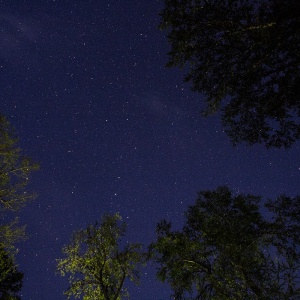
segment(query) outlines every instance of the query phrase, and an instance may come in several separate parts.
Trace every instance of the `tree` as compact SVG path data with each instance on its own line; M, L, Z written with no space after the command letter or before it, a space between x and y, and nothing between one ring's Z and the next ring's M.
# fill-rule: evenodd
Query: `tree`
M17 294L21 289L22 285L23 273L18 271L16 265L14 261L14 257L2 247L0 247L0 300L17 300L21 299Z
M255 0L251 1L219 0L214 1L202 0L165 0L165 7L161 13L162 20L160 28L169 30L168 37L171 47L168 66L178 66L188 71L185 80L192 82L192 89L205 95L208 106L206 114L221 110L222 120L225 130L235 145L241 142L249 144L262 143L269 147L290 147L300 136L300 60L299 51L300 33L299 29L300 21L300 2L296 0Z
M84 230L80 230L74 234L71 243L63 248L63 253L68 257L58 260L57 268L61 275L64 276L69 273L70 288L65 292L69 299L72 295L78 298L82 295L85 300L101 299L106 300L118 300L122 297L128 297L127 289L123 287L125 280L128 279L138 284L139 274L138 270L143 258L140 245L128 243L121 251L120 238L125 234L126 224L122 221L118 213L113 215L105 215L100 224L90 225Z
M234 196L227 187L221 187L213 191L200 191L196 204L189 207L186 213L186 223L182 231L171 231L171 223L163 221L158 224L157 231L157 241L151 245L150 250L152 257L159 265L157 276L163 282L167 281L171 286L174 292L174 299L290 299L300 299L300 197L292 198L281 196L274 201L268 200L261 206L261 198L251 195L240 195ZM263 217L262 207L268 218Z
M34 163L27 157L23 155L21 149L17 147L18 140L16 137L13 129L7 120L2 116L0 116L0 214L2 218L10 218L12 213L17 212L31 200L35 198L35 195L26 191L30 176L32 172L38 169L38 165ZM7 247L11 247L16 240L25 238L25 234L24 227L16 227L17 219L7 224L0 223L0 245Z
M21 149L17 147L17 141L14 131L7 120L2 116L0 116L0 215L1 219L0 226L0 300L8 300L21 299L15 294L21 290L23 274L17 270L14 256L16 251L14 243L25 238L25 226L21 227L17 225L18 219L13 217L13 214L21 209L29 201L33 199L35 195L26 191L27 186L31 172L37 169L38 165L34 163L27 157L22 155Z

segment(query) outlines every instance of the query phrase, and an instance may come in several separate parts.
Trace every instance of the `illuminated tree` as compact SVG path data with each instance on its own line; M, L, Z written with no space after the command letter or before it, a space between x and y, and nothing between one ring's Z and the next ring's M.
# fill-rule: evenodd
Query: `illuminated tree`
M2 219L11 217L11 213L17 212L31 200L36 196L32 193L29 193L26 189L31 173L38 168L38 165L34 163L27 157L22 155L21 149L17 147L17 140L13 129L7 120L2 116L0 116L0 214ZM25 234L24 227L20 227L16 226L18 220L16 219L9 223L0 223L0 245L6 248L10 248L16 240L25 238Z
M126 225L122 220L118 213L114 215L107 215L103 217L101 223L88 226L87 229L76 232L73 237L71 243L63 248L63 252L67 257L58 260L58 270L62 276L69 274L70 287L65 293L69 299L72 295L78 298L82 295L84 300L118 300L129 295L124 285L125 280L128 279L138 284L139 275L138 270L142 262L143 258L140 245L128 243L123 247L120 246L121 238L125 233Z
M31 172L38 168L37 164L32 163L30 159L22 155L22 151L17 146L17 139L12 128L7 120L2 116L0 116L0 216L1 220L0 225L0 300L8 300L21 299L15 294L21 290L23 274L17 270L14 257L16 250L14 246L15 242L25 238L25 227L18 226L18 219L14 218L13 214L18 211L31 200L34 198L34 194L28 192L26 189Z
M35 195L26 191L25 189L28 184L30 175L33 171L37 169L38 165L34 163L27 157L22 155L21 149L17 147L18 140L15 136L14 131L7 120L2 116L0 116L0 212L17 211L33 199Z
M157 241L151 245L150 249L154 259L160 266L157 274L159 279L170 284L174 292L174 299L296 299L300 298L300 197L292 198L282 196L274 201L267 201L263 208L268 218L264 218L261 212L260 198L252 195L241 195L233 196L227 187L221 187L214 191L200 191L196 204L189 207L186 213L186 223L182 231L172 231L170 222L162 221L157 228Z

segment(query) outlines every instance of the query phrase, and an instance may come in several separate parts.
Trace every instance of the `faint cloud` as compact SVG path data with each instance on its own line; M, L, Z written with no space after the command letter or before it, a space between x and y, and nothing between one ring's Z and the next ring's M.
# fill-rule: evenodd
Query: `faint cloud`
M35 63L36 61L35 53L36 45L36 41L39 35L39 32L37 24L32 24L32 20L10 14L0 14L0 24L1 28L0 35L0 58L5 61L12 64L23 65L27 66Z
M153 114L158 115L165 115L167 112L167 106L159 97L155 96L150 96L150 95L148 96L142 100L142 104L147 110Z
M12 27L15 32L16 33L20 35L27 40L34 41L35 41L36 38L38 33L37 28L33 28L33 26L28 24L28 20L26 20L23 18L14 16L14 15L7 14L5 15L1 15L1 17L0 17L2 22L5 21Z

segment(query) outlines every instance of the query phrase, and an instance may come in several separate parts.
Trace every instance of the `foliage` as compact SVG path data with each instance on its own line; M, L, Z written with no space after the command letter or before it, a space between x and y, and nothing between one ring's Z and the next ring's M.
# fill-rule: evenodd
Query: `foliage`
M17 142L18 142L13 129L7 120L2 116L0 116L0 213L2 220L11 218L10 213L14 213L18 211L31 200L36 196L32 193L28 193L25 189L28 184L30 175L33 171L38 169L38 165L34 163L27 157L23 155L21 149L17 147ZM13 248L13 243L20 239L24 239L25 235L25 227L17 227L17 217L16 219L4 224L3 221L0 225L0 245L6 248Z
M33 193L28 193L24 190L28 183L31 172L37 169L38 165L34 163L27 157L22 155L21 149L17 147L17 139L15 136L14 132L9 123L3 116L0 116L0 212L7 211L17 211L25 205L30 200L34 198Z
M138 269L143 259L141 251L141 245L128 243L121 251L120 239L125 233L126 225L118 214L112 215L105 215L100 224L90 225L85 230L81 230L75 233L70 244L63 248L63 252L67 257L58 260L58 270L62 276L69 274L70 287L65 293L69 299L72 295L78 298L82 295L85 300L101 299L108 300L118 300L129 295L125 287L123 287L125 279L129 279L137 284L139 277Z
M282 196L274 201L267 201L261 206L261 198L251 195L241 195L233 196L227 187L221 187L213 191L200 191L196 204L189 207L186 213L186 224L182 231L171 231L171 224L163 220L157 227L157 241L150 248L153 259L159 264L158 277L162 282L167 281L173 289L175 299L293 299L299 299L300 295L300 197L292 198ZM268 219L264 218L261 212L262 207Z
M19 272L16 267L13 256L2 247L0 247L0 300L15 300L22 299L16 295L21 289L22 285L23 273Z
M4 247L4 248L12 253L16 252L15 246L15 243L26 239L26 235L25 230L26 226L19 226L18 223L18 217L6 224L1 224L0 227L0 245Z
M300 14L300 2L296 0L256 0L252 1L218 0L214 1L202 0L165 0L165 7L161 13L162 20L161 28L169 30L168 37L171 47L168 66L178 66L189 71L185 81L192 81L192 90L205 94L208 105L207 114L222 109L222 121L226 131L234 144L244 141L248 144L263 143L268 147L290 147L300 136L300 61L299 50L300 34L299 30Z

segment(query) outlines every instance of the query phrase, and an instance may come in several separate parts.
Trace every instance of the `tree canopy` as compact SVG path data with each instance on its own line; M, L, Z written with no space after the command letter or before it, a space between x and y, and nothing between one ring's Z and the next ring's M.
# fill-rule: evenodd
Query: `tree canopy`
M151 245L150 249L154 259L159 265L157 276L162 282L166 281L172 286L174 299L300 299L300 197L292 198L281 196L273 201L269 200L262 204L261 198L253 195L233 195L227 187L221 187L213 191L201 191L195 205L190 206L186 213L186 222L184 228L180 231L172 231L171 223L163 221L157 225L157 241Z
M69 274L70 287L65 293L69 299L72 295L78 298L82 295L84 300L118 300L122 297L127 297L128 293L124 285L125 280L128 279L138 284L139 274L139 268L143 260L143 255L141 252L141 244L136 244L128 243L121 247L121 237L125 234L126 224L122 221L118 213L113 215L105 215L102 219L100 224L89 225L85 230L80 230L74 234L71 243L63 248L63 253L67 256L62 259L58 259L58 270L62 276Z
M243 141L248 144L261 143L269 147L290 147L300 136L300 57L299 53L300 31L300 2L296 0L255 0L251 1L219 0L214 1L202 0L165 0L165 7L161 13L162 18L161 29L168 29L168 37L171 47L168 66L178 66L187 70L186 81L192 82L192 89L205 95L208 106L206 113L221 110L222 120L225 130L235 145Z

